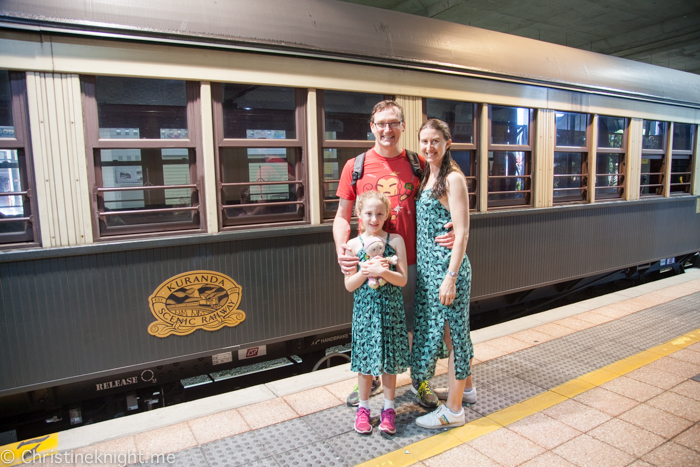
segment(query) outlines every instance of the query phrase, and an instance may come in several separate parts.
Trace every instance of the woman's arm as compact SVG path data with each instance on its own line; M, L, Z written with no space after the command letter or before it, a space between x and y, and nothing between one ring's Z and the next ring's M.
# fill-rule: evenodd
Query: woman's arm
M346 288L350 293L357 289L367 280L367 276L364 276L356 267L356 271L344 275L344 283ZM357 257L357 251L359 251L360 243L357 238L354 238L349 241L347 245L350 249L344 254L348 256L352 255Z
M448 268L448 271L454 272L458 272L466 251L469 234L469 215L468 190L464 176L457 172L451 172L447 177L447 202L453 223L453 228L455 235L455 240ZM439 297L442 304L451 304L454 300L456 292L456 278L446 273L440 288Z

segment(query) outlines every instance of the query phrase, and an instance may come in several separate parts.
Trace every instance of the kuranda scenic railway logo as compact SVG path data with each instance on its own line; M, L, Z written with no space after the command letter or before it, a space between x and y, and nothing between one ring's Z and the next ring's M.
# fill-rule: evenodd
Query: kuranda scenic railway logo
M192 271L175 276L162 283L149 298L149 306L156 320L147 328L150 335L163 338L173 334L181 336L189 334L198 329L214 331L226 326L232 327L241 323L246 317L245 313L238 309L241 299L241 287L228 276L213 271Z

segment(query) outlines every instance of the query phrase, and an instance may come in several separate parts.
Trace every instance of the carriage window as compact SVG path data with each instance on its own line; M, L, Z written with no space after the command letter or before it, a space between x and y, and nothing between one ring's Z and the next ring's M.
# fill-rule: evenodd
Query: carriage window
M93 204L95 230L98 237L201 228L196 141L193 124L198 107L199 84L186 81L97 76L82 78L85 112L92 167L94 171Z
M0 70L0 247L11 247L35 245L38 240L37 224L35 217L36 207L32 196L33 178L31 171L29 144L29 136L26 130L26 86L24 74Z
M530 146L533 114L533 109L497 106L489 106L491 126L488 159L488 208L531 205L531 169L532 147Z
M587 200L588 168L588 144L587 131L589 120L588 115L584 114L557 112L555 116L556 124L556 147L554 155L554 163L553 198L555 203L559 203L583 201Z
M695 125L688 124L674 123L673 140L673 145L671 161L671 173L670 188L671 194L681 194L690 193L693 169L692 164L692 159L694 143L694 138L696 129Z
M665 122L644 120L642 131L642 151L640 189L640 196L660 196L664 194L664 176L666 164L666 156L665 151L666 145L667 123Z
M451 153L454 160L460 167L466 178L468 188L470 209L474 211L477 207L477 163L475 139L475 113L476 104L467 102L436 99L424 99L424 108L427 119L436 118L442 120L448 124L452 137Z
M215 131L217 143L217 169L219 190L218 197L221 226L227 227L303 221L305 217L304 198L305 179L302 161L302 143L298 136L303 133L303 105L306 99L302 90L285 87L224 83L213 87L215 114Z
M596 191L595 195L596 199L613 199L622 197L624 190L624 178L626 158L626 138L628 123L627 118L599 116L598 125L598 146L596 158L596 178L595 183Z
M346 162L361 153L373 147L374 137L370 129L370 121L372 110L376 104L389 97L379 94L360 93L326 90L318 92L318 104L323 123L321 145L323 152L323 217L327 219L335 217L338 206L338 199L336 195L339 179Z

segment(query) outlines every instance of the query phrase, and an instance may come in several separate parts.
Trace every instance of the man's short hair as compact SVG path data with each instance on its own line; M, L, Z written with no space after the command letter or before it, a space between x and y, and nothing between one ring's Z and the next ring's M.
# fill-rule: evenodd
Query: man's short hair
M404 116L403 109L396 101L392 100L385 100L376 104L373 109L371 116L370 122L373 123L374 121L374 115L377 113L392 107L396 108L398 111L400 121L404 122Z

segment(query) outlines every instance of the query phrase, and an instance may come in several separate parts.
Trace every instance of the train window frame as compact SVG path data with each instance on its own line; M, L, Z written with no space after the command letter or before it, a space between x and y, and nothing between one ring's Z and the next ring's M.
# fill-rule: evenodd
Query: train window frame
M664 121L643 119L642 124L642 144L640 166L640 198L661 197L665 195L665 190L666 166L668 162L667 151L667 147L669 135L669 123ZM644 148L645 140L651 136L645 134L648 125L655 124L662 128L663 134L661 140L661 148ZM644 163L645 159L650 161L649 164L651 171L651 161L658 161L658 172L644 171ZM651 189L655 189L655 192L651 193ZM650 183L655 179L656 183Z
M590 148L592 143L591 138L592 129L591 127L593 120L592 115L583 113L557 111L555 114L555 141L553 163L553 204L567 204L586 203L588 200L588 185L590 165ZM558 133L556 123L556 114L560 113L566 115L586 116L585 146L575 146L559 145ZM581 154L581 174L556 174L556 165L557 153L570 154ZM577 176L581 178L581 188L556 188L556 179L568 177L572 178ZM579 195L573 195L555 196L556 191L579 191Z
M320 193L323 193L321 201L322 220L327 221L335 219L339 199L336 195L339 179L326 179L326 150L344 150L355 149L354 157L374 147L375 143L373 139L362 140L356 139L330 139L326 137L326 118L325 93L329 91L336 92L345 92L349 94L367 94L381 96L374 104L387 100L394 100L396 96L387 94L344 91L329 89L318 89L317 94L317 108L319 135L319 152L320 162L319 166L320 188ZM346 162L340 163L341 159L337 158L338 178L341 174ZM371 114L371 109L366 124L367 133L371 134L370 122ZM328 191L335 187L332 193Z
M628 139L630 128L630 119L626 117L622 117L614 115L599 115L596 141L591 143L596 144L596 168L594 177L595 200L614 201L620 201L625 199L626 182L626 170L628 162ZM619 148L599 145L601 118L620 118L624 119L625 124L622 136L622 147ZM613 173L600 173L600 168L598 163L598 159L601 154L620 154L621 158L619 167L619 171L615 173L619 180L618 184L614 186L610 185L602 186L597 185L600 177L610 177ZM603 193L602 190L616 188L618 193Z
M674 132L673 137L673 141L671 150L669 196L679 196L691 194L693 180L694 166L693 149L695 146L696 130L697 126L694 124L689 124L673 123ZM690 140L689 149L675 148L676 144L675 132L678 125L689 125ZM688 161L687 171L680 172L674 170L674 159L681 158ZM687 181L683 183L682 175L688 175ZM680 177L680 182L674 182L675 177ZM684 187L681 189L674 189L674 187Z
M489 166L487 172L487 210L533 207L533 143L535 135L535 108L488 104L488 130L487 159ZM496 107L528 110L528 145L514 144L493 143L493 112ZM491 175L492 165L497 153L515 153L522 152L524 157L523 165L525 173L521 176L515 175ZM525 179L527 188L522 190L513 190L499 191L491 190L491 181L499 179L517 179L519 178ZM519 199L492 199L492 195L507 194L510 193L523 193L523 197Z
M107 240L144 235L170 235L180 233L205 232L207 223L205 218L204 197L202 186L203 171L201 137L200 82L179 80L185 82L187 133L187 138L123 138L100 138L100 128L97 97L97 75L80 75L86 132L87 160L91 199L91 209L94 237L96 241ZM189 183L174 185L152 185L145 190L140 187L104 187L101 150L133 150L148 151L185 149L187 153ZM108 212L105 207L105 199L103 193L114 191L132 191L167 190L184 189L191 190L190 198L191 206L158 208L138 210L131 214L140 215L161 214L170 212L174 214L185 211L192 211L192 221L168 222L149 222L126 225L107 225L105 218L125 212L119 211ZM170 164L163 160L162 167ZM141 162L149 162L142 158Z
M307 143L306 138L306 123L307 89L285 86L274 86L252 85L250 86L276 88L280 87L293 90L295 100L294 121L296 134L294 138L225 138L223 94L225 84L239 85L247 83L220 82L222 83L212 83L212 96L217 193L217 207L220 230L235 230L247 228L308 223L308 200L306 195L308 179L306 172ZM264 150L293 150L297 157L293 166L288 162L295 176L293 180L288 176L292 171L287 171L288 180L284 181L224 182L224 157L222 153L228 149ZM225 204L225 189L230 188L245 190L258 187L261 191L266 187L282 186L280 185L294 186L294 199L264 203L243 203L242 194L238 204ZM264 212L264 208L280 209L284 210L289 206L296 206L296 210L289 212ZM246 215L229 217L226 212L239 209L246 210Z
M0 224L21 221L25 222L24 231L18 232L0 232L0 249L36 247L40 245L40 236L33 164L28 118L27 88L25 72L8 71L10 107L13 126L13 136L0 135L0 149L17 153L17 162L7 161L0 161L0 167L9 170L17 168L20 186L24 189L17 191L0 192L0 198L22 196L23 216L18 218L9 217L0 219Z
M466 182L468 187L469 207L470 211L475 212L478 210L479 202L479 171L478 143L479 133L478 110L479 104L474 102L453 100L449 99L422 98L423 122L431 118L438 118L444 121L444 119L437 117L432 117L429 112L429 101L438 101L457 104L467 104L472 106L472 143L458 142L454 142L454 136L450 149L452 153L459 152L470 152L469 171L470 175L465 175ZM447 121L450 131L454 133L454 127ZM463 168L453 153L453 159Z

